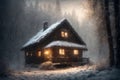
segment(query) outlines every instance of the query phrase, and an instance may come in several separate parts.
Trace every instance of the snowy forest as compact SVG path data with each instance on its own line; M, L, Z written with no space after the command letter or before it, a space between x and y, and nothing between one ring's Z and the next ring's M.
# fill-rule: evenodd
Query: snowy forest
M120 68L120 30L119 32L120 26L120 20L119 22L120 16L120 4L119 0L1 0L0 3L0 67L0 74L5 71L9 69L10 70L20 70L24 69L25 65L25 56L23 51L21 51L22 46L33 36L43 28L43 22L46 21L48 22L48 25L50 25L57 21L58 21L64 18L68 19L73 27L86 43L88 50L89 51L84 52L84 56L90 59L90 62L95 65L103 68ZM73 79L68 78L68 79L73 80L78 80L76 79L77 78ZM65 79L59 79L62 80L67 80ZM86 80L88 79L84 79L82 80Z

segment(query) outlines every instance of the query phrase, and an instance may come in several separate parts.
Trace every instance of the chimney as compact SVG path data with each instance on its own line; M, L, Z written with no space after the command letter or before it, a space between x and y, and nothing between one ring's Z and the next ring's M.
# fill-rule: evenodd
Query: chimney
M43 25L43 30L46 30L48 27L48 22L44 22Z

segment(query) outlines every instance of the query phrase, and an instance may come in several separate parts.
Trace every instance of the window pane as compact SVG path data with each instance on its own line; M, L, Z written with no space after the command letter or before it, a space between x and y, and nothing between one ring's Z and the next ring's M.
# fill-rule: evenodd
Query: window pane
M74 55L78 55L79 51L77 50L75 50L73 51Z
M68 37L68 35L67 31L61 31L61 37Z
M64 36L64 32L62 30L61 35L63 38Z
M66 37L68 37L68 33L66 31L64 35Z
M41 55L41 51L38 51L38 57L42 56Z
M26 52L26 56L30 55L28 54L30 53Z
M59 54L61 55L65 55L65 50L63 49L59 49Z
M31 52L31 57L33 55Z

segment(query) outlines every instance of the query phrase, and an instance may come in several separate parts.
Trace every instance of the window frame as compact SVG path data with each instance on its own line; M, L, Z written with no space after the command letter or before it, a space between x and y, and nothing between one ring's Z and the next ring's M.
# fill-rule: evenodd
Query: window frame
M78 49L74 49L73 52L73 53L75 56L79 55L79 50Z
M65 49L61 48L59 48L59 55L61 56L65 56Z
M42 52L39 50L37 53L37 57L41 57L42 56Z
M68 35L68 31L66 30L61 30L61 37L64 38L68 38L69 36Z

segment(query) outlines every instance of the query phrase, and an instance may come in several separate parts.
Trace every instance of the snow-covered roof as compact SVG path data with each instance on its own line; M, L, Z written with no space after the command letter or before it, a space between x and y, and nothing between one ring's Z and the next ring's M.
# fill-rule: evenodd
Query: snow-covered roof
M62 47L71 47L78 48L87 49L85 45L81 45L76 43L65 41L54 41L45 46L45 48L53 47L57 46Z
M46 31L40 30L41 31L36 34L38 35L36 35L30 39L27 43L23 45L23 48L33 44L36 43L40 42L40 41L53 31L53 30L57 28L57 26L61 24L64 20L65 20L67 19L63 19L59 21L54 24L53 24L50 26L48 26L50 27L45 30Z

